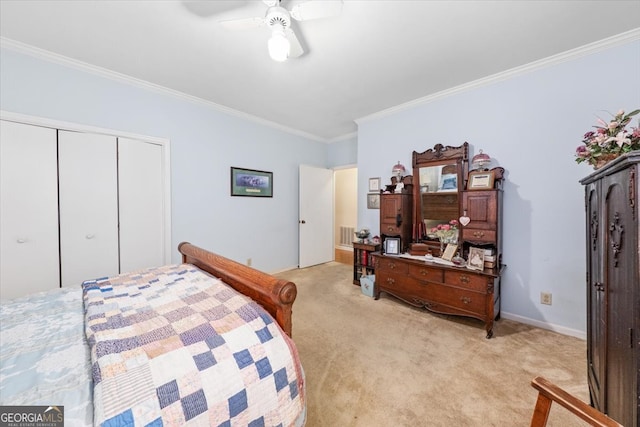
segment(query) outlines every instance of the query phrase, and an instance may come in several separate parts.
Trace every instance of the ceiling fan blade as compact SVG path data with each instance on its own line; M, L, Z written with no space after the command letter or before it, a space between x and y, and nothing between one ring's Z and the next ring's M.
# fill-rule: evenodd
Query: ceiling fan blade
M244 30L256 28L263 26L266 22L263 17L256 17L254 18L248 18L220 21L220 24L224 27L231 30Z
M342 0L311 0L297 5L292 8L290 12L291 17L298 21L302 21L322 18L336 16L341 13L343 4Z
M301 45L295 33L290 27L285 30L285 37L289 40L290 44L290 49L289 58L295 58L300 56L305 52Z

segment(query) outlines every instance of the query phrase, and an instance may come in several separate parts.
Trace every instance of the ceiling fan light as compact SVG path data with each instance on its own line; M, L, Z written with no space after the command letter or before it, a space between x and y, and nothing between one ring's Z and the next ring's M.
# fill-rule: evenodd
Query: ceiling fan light
M286 37L283 31L275 30L272 35L268 42L268 48L270 56L274 61L282 62L287 60L289 56L290 52L290 42Z

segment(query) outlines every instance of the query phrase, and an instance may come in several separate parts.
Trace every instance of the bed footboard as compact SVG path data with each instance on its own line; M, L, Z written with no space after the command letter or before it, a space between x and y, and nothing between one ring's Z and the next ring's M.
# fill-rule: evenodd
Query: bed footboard
M288 336L292 337L292 306L297 294L297 289L295 284L244 265L186 242L181 242L177 248L182 255L182 261L193 265L219 278L239 292L251 298L265 308L275 319Z

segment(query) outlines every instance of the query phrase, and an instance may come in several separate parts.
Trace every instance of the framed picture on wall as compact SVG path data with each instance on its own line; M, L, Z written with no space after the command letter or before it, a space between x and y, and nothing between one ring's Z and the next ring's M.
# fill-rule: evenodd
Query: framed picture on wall
M367 208L370 209L380 209L380 194L378 193L368 193L367 196Z
M271 172L249 169L231 167L231 196L269 197L273 197L273 173Z
M380 190L381 184L381 179L382 178L379 177L375 178L369 178L369 186L368 191L371 192L376 192Z

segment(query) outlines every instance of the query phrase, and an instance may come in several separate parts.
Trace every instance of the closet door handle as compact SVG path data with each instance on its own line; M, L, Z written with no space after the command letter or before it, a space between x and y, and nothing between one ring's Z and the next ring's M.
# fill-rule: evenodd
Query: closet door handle
M87 239L93 239L95 236L95 234L88 234L84 237Z

